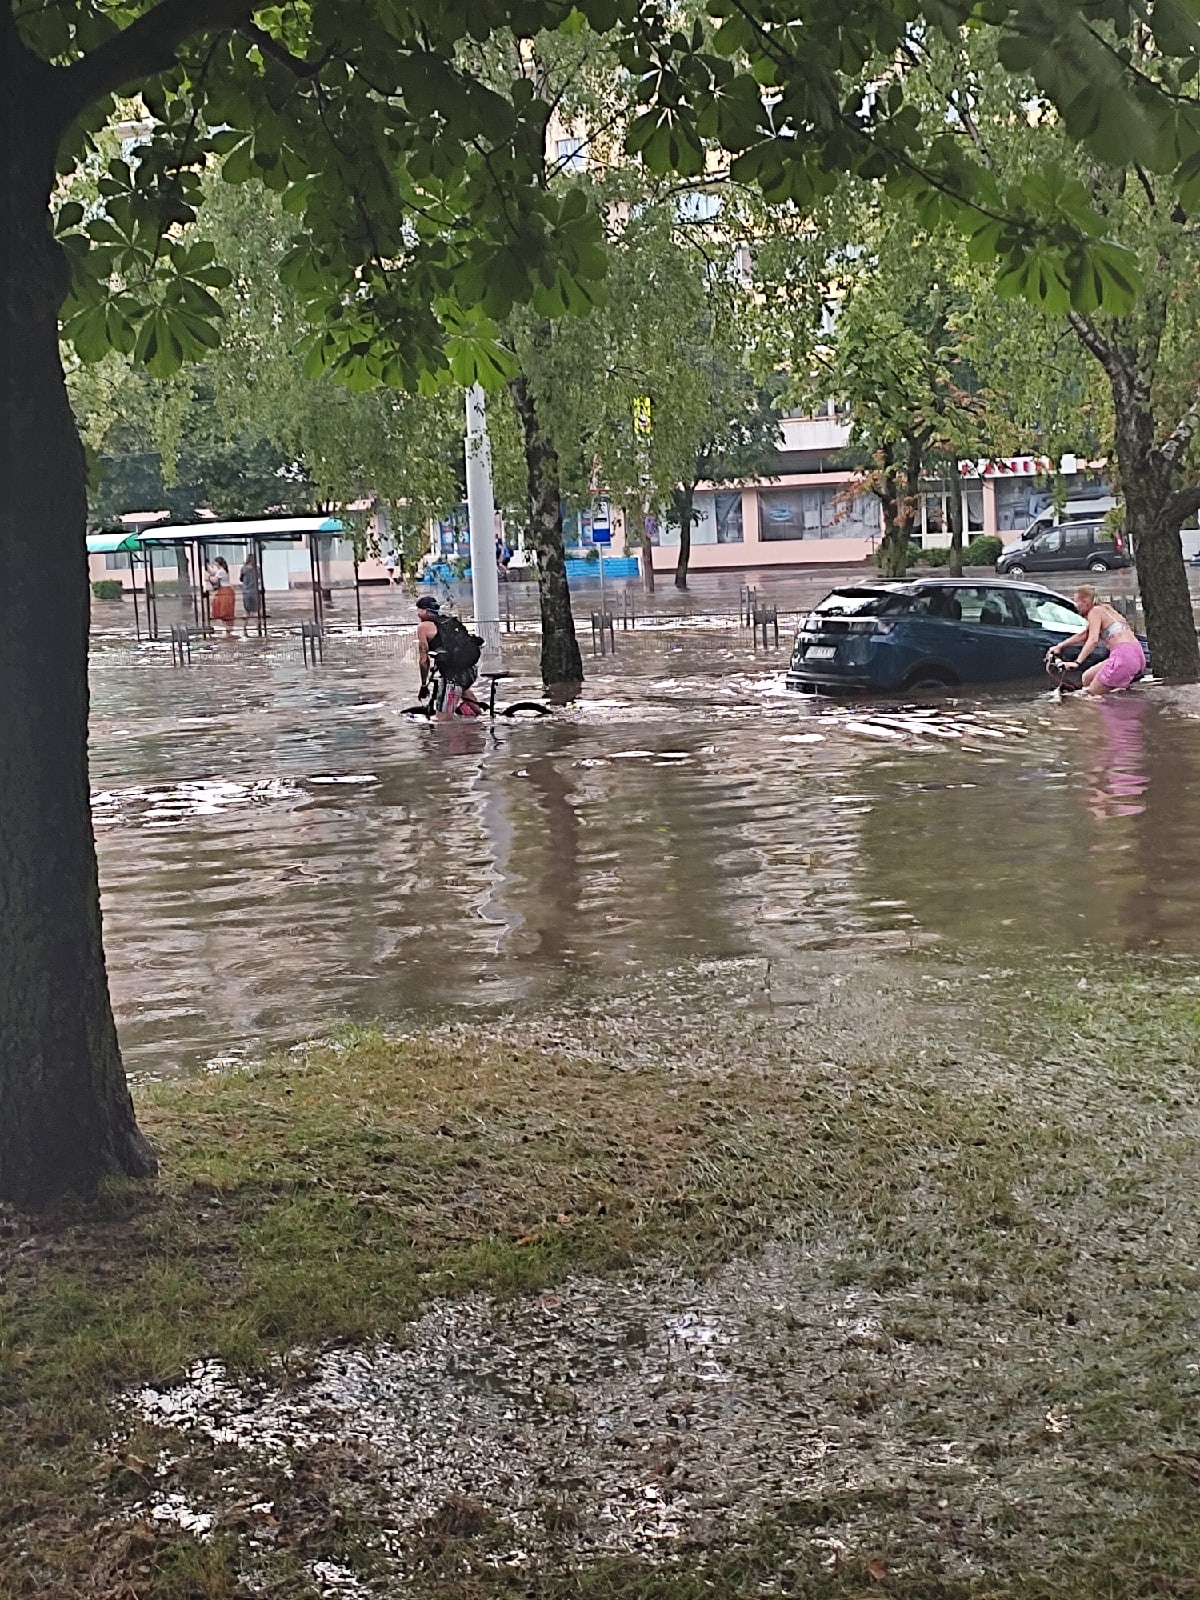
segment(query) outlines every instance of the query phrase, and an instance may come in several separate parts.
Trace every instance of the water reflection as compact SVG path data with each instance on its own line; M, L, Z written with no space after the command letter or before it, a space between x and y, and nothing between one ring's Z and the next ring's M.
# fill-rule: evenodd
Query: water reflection
M774 674L692 652L662 658L623 659L579 707L540 724L423 726L397 715L396 663L366 659L313 673L262 657L218 673L94 670L93 778L114 997L130 1066L171 1071L235 1049L286 1041L345 1017L440 1016L459 1006L535 1003L579 991L619 993L633 974L667 983L680 960L762 957L803 970L817 951L938 944L982 949L1003 958L1092 940L1122 950L1158 943L1196 949L1199 832L1194 821L1200 724L1186 698L1146 691L1097 704L1054 704L1042 695L902 708L821 706L780 695Z

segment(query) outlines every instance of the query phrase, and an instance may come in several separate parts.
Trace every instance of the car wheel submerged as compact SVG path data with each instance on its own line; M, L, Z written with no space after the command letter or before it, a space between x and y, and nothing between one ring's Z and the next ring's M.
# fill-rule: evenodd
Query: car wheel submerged
M1088 570L1094 574L1101 574L1105 573L1109 570L1108 563L1102 560L1095 560L1089 563Z
M915 670L905 681L902 687L906 691L918 691L941 690L958 686L958 680L947 672L934 668L921 668Z
M1005 569L1004 576L1015 578L1021 578L1026 575L1026 571L1025 567L1019 564L1013 564Z

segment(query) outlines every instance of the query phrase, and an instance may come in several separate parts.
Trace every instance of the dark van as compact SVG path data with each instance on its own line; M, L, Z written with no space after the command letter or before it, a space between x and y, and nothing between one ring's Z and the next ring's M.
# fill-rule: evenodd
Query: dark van
M1132 564L1121 531L1112 532L1103 522L1063 522L1037 533L1034 538L1003 553L996 563L996 573L1014 578L1030 573L1061 571L1086 571L1101 573L1127 568Z

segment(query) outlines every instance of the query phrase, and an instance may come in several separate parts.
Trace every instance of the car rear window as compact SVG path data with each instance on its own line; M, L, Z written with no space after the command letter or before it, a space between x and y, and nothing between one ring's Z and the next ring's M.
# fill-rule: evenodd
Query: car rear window
M875 616L904 608L905 597L890 592L875 590L849 590L833 591L814 608L817 612L829 615L854 616Z

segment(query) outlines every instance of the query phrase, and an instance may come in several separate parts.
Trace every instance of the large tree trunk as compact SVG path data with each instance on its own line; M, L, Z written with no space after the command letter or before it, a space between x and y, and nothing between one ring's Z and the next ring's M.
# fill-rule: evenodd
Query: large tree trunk
M1154 674L1160 678L1193 681L1200 676L1200 655L1187 573L1183 558L1178 522L1168 513L1176 476L1157 447L1155 421L1148 400L1137 385L1116 380L1112 384L1115 406L1116 451L1125 506L1127 535L1131 538Z
M522 424L532 536L537 556L540 611L542 631L541 664L543 683L560 697L576 693L584 678L582 659L576 635L565 568L560 467L556 450L541 426L536 401L526 376L521 375L509 384Z
M674 581L676 588L686 591L691 549L691 537L694 509L695 483L689 483L680 492L679 498L680 520L680 541Z
M50 233L48 213L56 138L41 118L50 116L48 84L12 35L10 13L0 35L10 72L0 117L0 275L3 425L0 429L0 742L0 1198L34 1209L70 1191L85 1191L109 1174L148 1175L156 1169L153 1154L136 1126L111 1011L103 952L97 866L92 831L87 763L89 590L85 556L86 490L84 455L75 430L58 355L57 312L67 286L65 262Z
M1135 558L1153 670L1161 678L1190 681L1200 678L1200 652L1179 531L1183 513L1176 484L1200 417L1193 405L1164 444L1159 442L1162 429L1153 407L1152 376L1159 354L1166 316L1166 297L1160 285L1150 290L1140 317L1140 336L1121 322L1101 327L1073 312L1068 319L1081 344L1100 364L1108 379L1114 403L1115 451L1126 516L1126 529Z

